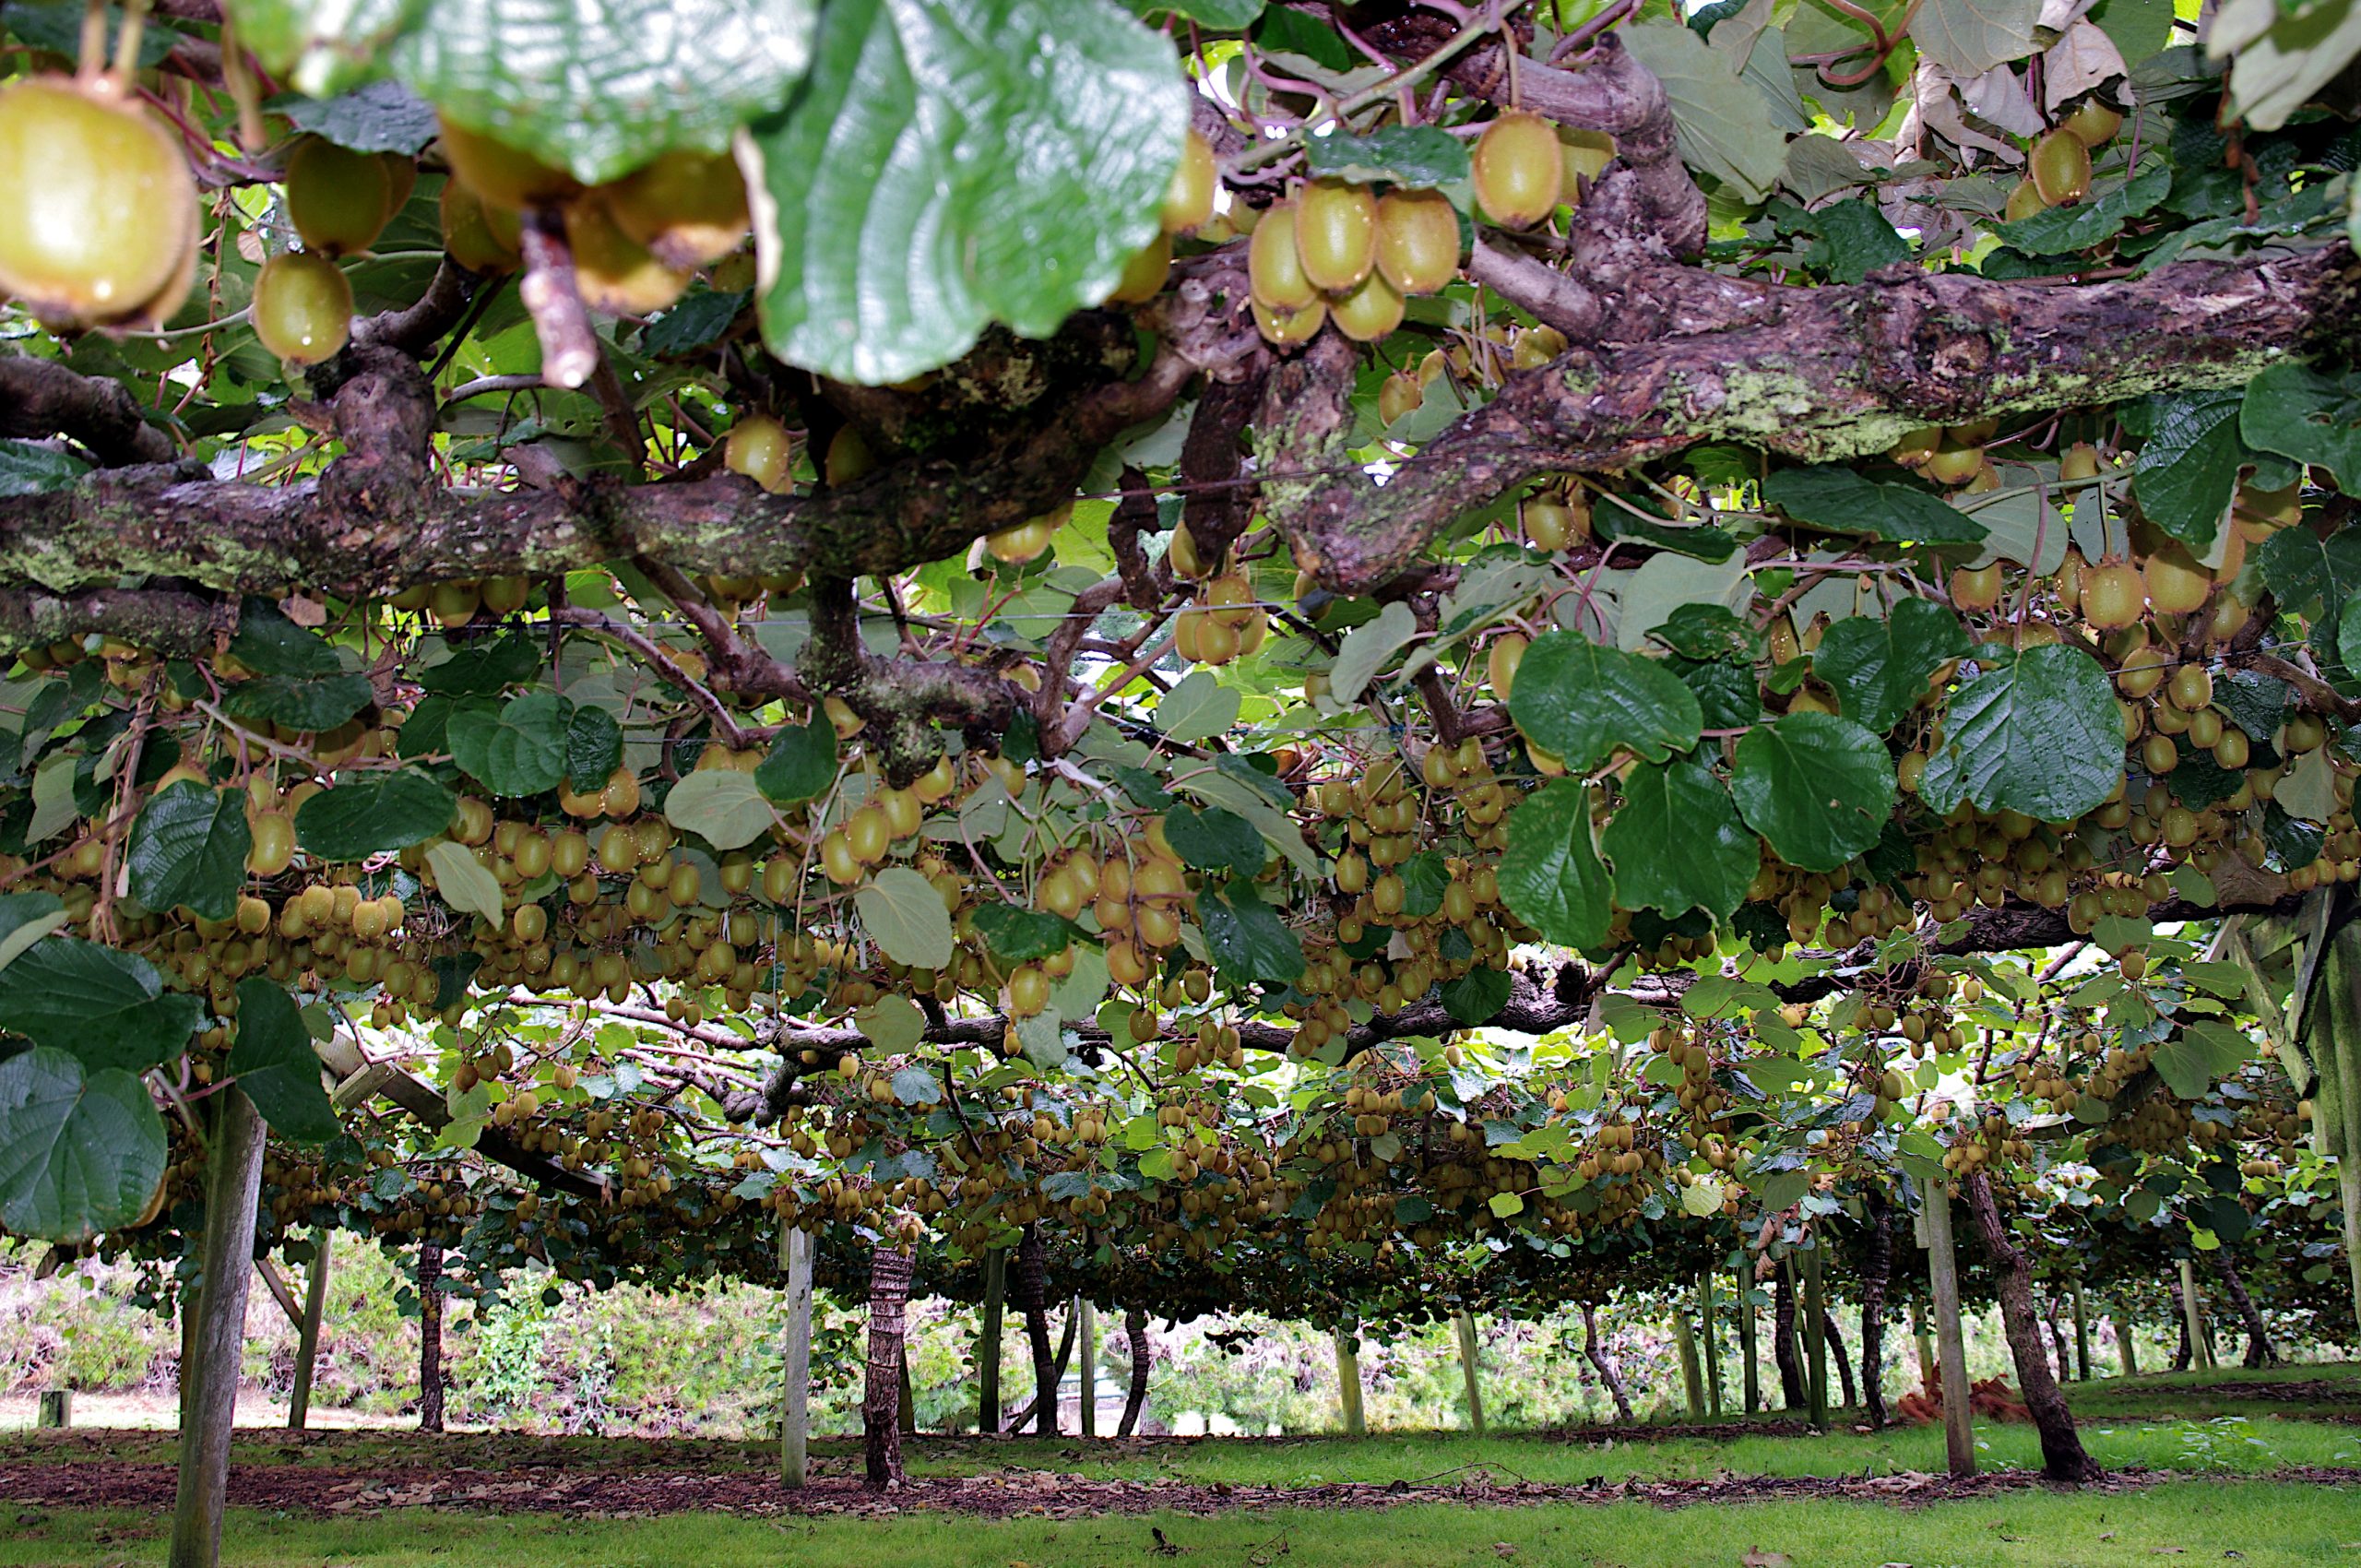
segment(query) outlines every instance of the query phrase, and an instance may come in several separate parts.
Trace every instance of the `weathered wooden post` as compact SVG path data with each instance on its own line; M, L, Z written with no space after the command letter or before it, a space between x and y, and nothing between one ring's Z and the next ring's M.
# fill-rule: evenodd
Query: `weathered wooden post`
M1822 1268L1824 1258L1822 1239L1815 1235L1810 1247L1802 1253L1801 1311L1803 1314L1808 1397L1810 1423L1815 1431L1824 1431L1829 1429L1829 1373L1825 1329L1826 1322Z
M266 1132L262 1119L243 1092L231 1084L215 1097L219 1108L212 1123L201 1261L203 1286L197 1305L190 1358L182 1368L183 1413L175 1512L168 1568L217 1568L226 1499L226 1483L239 1376Z
M1923 1183L1924 1198L1921 1219L1931 1277L1949 1471L1956 1479L1976 1474L1955 1252L1950 1197L1941 1182Z
M1346 1436L1356 1439L1366 1437L1364 1397L1355 1337L1340 1327L1332 1335L1338 1379L1341 1413Z
M1742 1260L1735 1272L1733 1310L1736 1314L1741 1358L1742 1395L1745 1413L1750 1415L1760 1412L1762 1406L1756 1308L1751 1299L1752 1286L1748 1265Z
M787 1275L787 1322L783 1375L783 1412L781 1431L781 1479L787 1488L801 1489L808 1483L808 1459L811 1325L813 1286L813 1237L809 1233L789 1225L781 1234L781 1260Z
M1479 1350L1475 1323L1470 1313L1463 1312L1454 1314L1468 1408L1470 1430L1477 1435L1482 1436L1486 1430L1479 1379Z
M1718 1346L1714 1288L1712 1270L1708 1268L1700 1273L1698 1287L1700 1315L1700 1332L1702 1336L1711 1414L1717 1420L1724 1414L1724 1381Z
M321 1325L329 1277L332 1229L323 1227L314 1233L314 1259L311 1270L300 1324L287 1426L293 1431L304 1431L314 1377Z
M994 1249L987 1253L983 1261L984 1289L978 1348L979 1409L979 1432L985 1436L1000 1436L1002 1425L1001 1375L1007 1256L1005 1249Z
M1094 1304L1085 1296L1076 1299L1079 1320L1077 1350L1080 1435L1086 1439L1095 1437L1097 1425L1097 1315Z
M71 1391L63 1387L42 1390L40 1395L36 1426L42 1430L68 1430L71 1424Z

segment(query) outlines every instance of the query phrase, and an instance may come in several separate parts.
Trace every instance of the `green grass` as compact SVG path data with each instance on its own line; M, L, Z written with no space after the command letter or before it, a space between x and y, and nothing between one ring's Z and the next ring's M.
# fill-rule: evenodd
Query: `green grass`
M1797 1568L1850 1568L1895 1562L1961 1568L2095 1568L2164 1559L2242 1562L2242 1568L2312 1568L2361 1551L2361 1491L2259 1482L2183 1483L2118 1494L2028 1493L1916 1509L1854 1502L1769 1503L1666 1511L1637 1503L1503 1508L1415 1505L1382 1512L1287 1509L1206 1517L1171 1515L989 1522L928 1514L882 1519L768 1520L685 1515L638 1521L584 1521L545 1516L481 1517L415 1511L331 1520L279 1518L232 1511L223 1559L237 1568L670 1568L686 1562L703 1568L1133 1568L1166 1561L1208 1568L1420 1568L1513 1562L1563 1568L1685 1568L1736 1564L1750 1550L1782 1553ZM126 1568L162 1562L161 1523L148 1515L85 1512L20 1518L0 1542L0 1563L14 1568ZM1151 1528L1161 1528L1178 1556L1157 1555Z

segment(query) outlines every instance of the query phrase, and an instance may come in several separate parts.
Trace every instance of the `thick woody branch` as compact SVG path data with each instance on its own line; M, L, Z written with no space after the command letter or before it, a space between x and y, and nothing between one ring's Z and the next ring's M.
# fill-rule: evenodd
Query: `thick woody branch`
M2283 358L2347 361L2361 270L2340 244L2300 255L2176 264L2146 278L2097 284L1988 281L1971 275L1895 274L1859 287L1718 292L1699 330L1574 350L1548 365L1512 374L1494 401L1464 416L1379 485L1350 460L1352 346L1330 331L1272 374L1258 426L1264 506L1332 590L1362 593L1402 572L1453 517L1543 473L1626 469L1708 441L1728 441L1810 462L1852 460L1881 453L1916 427L2109 402L2158 390L2236 386ZM1665 286L1693 272L1667 267Z
M166 589L102 589L60 596L35 588L0 588L0 649L8 651L95 634L172 657L210 657L237 626L237 603Z
M0 437L42 440L62 435L80 445L103 468L171 462L177 451L168 432L146 422L143 411L126 386L110 378L83 376L56 362L23 357L0 358Z
M903 788L932 766L943 752L939 725L961 729L969 745L993 754L1025 702L1021 689L988 670L948 661L880 659L867 652L860 637L858 603L849 578L817 578L812 583L811 636L798 660L798 673L813 696L837 696L865 721L884 757L888 783Z

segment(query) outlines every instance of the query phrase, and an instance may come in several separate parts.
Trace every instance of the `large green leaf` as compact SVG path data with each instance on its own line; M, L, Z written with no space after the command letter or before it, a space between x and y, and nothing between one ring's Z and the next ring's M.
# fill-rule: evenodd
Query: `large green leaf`
M675 826L702 837L717 849L731 851L755 840L777 823L777 814L753 776L729 767L717 767L693 772L674 785L665 799L665 816Z
M12 1234L72 1243L138 1220L164 1175L168 1147L164 1129L144 1084L131 1072L108 1067L87 1075L82 1062L62 1051L43 1046L0 1063L0 1225Z
M2119 232L2129 220L2145 216L2165 200L2174 184L2171 165L2160 160L2093 200L2045 208L2024 219L1995 225L1997 233L2012 248L2035 255L2068 255L2094 248Z
M2145 435L2134 466L2133 490L2144 517L2201 558L2213 549L2218 529L2228 512L2241 465L2250 458L2239 432L2243 392L2230 388L2177 397L2153 397L2133 409L2128 419Z
M568 719L565 738L566 756L566 782L576 791L586 793L602 788L622 763L623 741L620 723L605 708L587 703L575 705Z
M1909 30L1921 56L1964 81L2033 53L2035 32L2042 0L1922 0Z
M309 677L269 675L235 684L225 692L225 707L231 717L257 724L274 724L291 730L314 733L338 727L360 712L374 695L366 676L355 672Z
M2289 360L2269 367L2247 385L2241 405L2240 434L2248 446L2330 469L2339 489L2349 494L2361 490L2361 389L2352 373L2334 378L2309 365Z
M264 977L252 976L238 983L237 1033L226 1067L274 1132L299 1143L321 1144L339 1133L341 1125L323 1085L321 1063L296 1004L283 988Z
M1270 849L1256 826L1237 814L1215 806L1200 811L1177 803L1164 817L1165 836L1174 851L1186 865L1207 871L1234 871L1249 878L1259 874L1266 861Z
M429 845L425 858L435 877L435 889L445 904L457 910L477 915L497 927L505 916L504 897L499 881L469 848L447 838Z
M787 805L812 799L826 791L835 781L837 766L836 738L831 725L822 719L808 724L783 728L753 777L765 796L777 804Z
M342 774L332 787L311 796L297 810L295 821L300 841L308 852L326 861L352 861L425 841L450 827L457 802L454 793L421 771L404 769Z
M1518 670L1511 702L1512 716L1527 739L1559 756L1570 771L1584 773L1620 748L1654 762L1695 744L1703 724L1697 698L1678 676L1653 659L1602 647L1571 631L1551 631L1534 640Z
M164 992L160 973L143 956L75 938L53 936L36 943L0 972L0 1028L26 1035L37 1043L67 1051L93 1070L115 1067L136 1072L172 1060L185 1049L203 1012L197 997Z
M1104 299L1131 256L1157 233L1159 207L1180 154L1189 100L1170 45L1104 0L828 0L809 77L783 110L755 123L751 138L762 188L755 231L765 281L758 298L765 342L782 360L839 379L872 384L900 381L956 360L994 319L1034 338L1050 335L1069 314Z
M1786 139L1774 119L1773 101L1745 70L1753 40L1734 27L1710 43L1679 20L1663 20L1622 27L1617 36L1662 84L1675 120L1682 160L1723 181L1743 202L1760 201L1777 184L1786 164Z
M924 875L907 866L885 869L854 894L854 906L868 934L887 957L896 963L922 969L939 969L950 961L954 947L952 922L939 893Z
M2156 1046L2151 1064L2174 1094L2186 1099L2202 1099L2222 1077L2235 1071L2257 1053L2253 1040L2239 1029L2225 1024L2201 1019L2186 1023Z
M465 707L452 713L447 727L447 742L457 766L497 797L522 797L552 790L567 778L568 742L573 705L557 693L535 692L515 697L496 710L486 707Z
M1286 926L1277 910L1263 901L1251 885L1233 885L1206 892L1197 899L1197 914L1204 934L1207 951L1218 970L1233 980L1289 986L1301 978L1306 962L1299 939Z
M1630 909L1654 909L1675 919L1693 908L1702 908L1718 922L1726 922L1760 871L1760 841L1742 821L1729 790L1702 759L1681 756L1663 765L1640 765L1625 779L1625 798L1605 830L1601 845L1613 866L1617 901Z
M1813 657L1813 671L1834 690L1842 714L1877 734L1888 732L1928 693L1934 675L1946 663L1967 653L1967 640L1954 614L1933 602L1913 597L1900 600L1888 617L1851 616L1828 626Z
M724 150L736 126L778 105L810 64L817 0L237 0L239 41L311 97L325 97L378 76L390 75L462 124L489 133L592 184L611 180L673 148Z
M1206 740L1229 729L1239 717L1243 695L1237 688L1222 685L1209 671L1198 670L1184 678L1159 700L1154 711L1157 727L1169 740L1184 743Z
M1861 725L1833 715L1801 711L1753 728L1737 744L1731 790L1743 818L1786 864L1816 873L1834 870L1877 843L1896 799L1895 767L1883 742Z
M208 920L225 920L234 913L252 839L242 790L214 790L193 779L183 779L151 796L134 824L125 859L130 894L151 910L165 911L183 905Z
M1594 846L1591 786L1577 779L1549 781L1532 793L1507 819L1507 842L1496 871L1501 897L1511 912L1547 940L1575 948L1594 948L1606 942L1613 907L1611 884Z
M1847 467L1818 466L1780 469L1762 481L1762 498L1797 520L1831 531L1859 533L1888 540L1933 544L1972 544L1983 542L1987 530L1978 521L1929 493L1905 483L1871 481Z
M979 906L971 916L973 925L993 955L1005 962L1021 963L1053 956L1070 946L1082 932L1074 922L1051 911L1031 909L995 899Z
M2105 673L2088 653L2067 645L2029 647L2016 658L1987 669L1954 694L1943 721L1943 740L1930 754L1917 791L1930 809L1946 815L1964 798L1987 813L2011 809L2044 821L2070 821L2103 804L2122 778L2124 742L2120 711Z
M69 923L71 916L55 894L45 892L0 895L0 968L4 968L34 944Z

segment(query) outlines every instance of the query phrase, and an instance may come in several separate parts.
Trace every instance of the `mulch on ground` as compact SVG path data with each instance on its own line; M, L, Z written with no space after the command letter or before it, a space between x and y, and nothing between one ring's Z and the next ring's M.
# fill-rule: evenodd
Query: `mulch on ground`
M238 1467L230 1475L229 1500L233 1506L329 1515L420 1506L475 1513L557 1513L607 1518L715 1511L749 1515L880 1515L928 1510L986 1518L1069 1518L1170 1511L1204 1515L1281 1507L1376 1508L1424 1502L1503 1505L1642 1502L1667 1508L1758 1501L1845 1500L1911 1505L2023 1491L2044 1484L2035 1472L2010 1470L1964 1479L1914 1472L1870 1478L1720 1477L1709 1479L1548 1485L1514 1480L1480 1465L1416 1481L1286 1486L1092 1479L1055 1472L1015 1468L968 1478L916 1479L890 1494L868 1491L857 1474L822 1474L801 1492L789 1493L768 1476L693 1473L570 1474L552 1467L499 1470L409 1467L326 1472L292 1467ZM176 1470L164 1465L51 1466L0 1465L0 1503L18 1506L168 1510L172 1504ZM2341 1486L2361 1485L2361 1467L2290 1467L2260 1479ZM2118 1493L2181 1478L2173 1471L2126 1469L2086 1490Z

